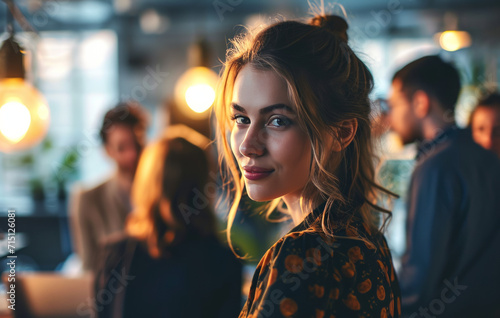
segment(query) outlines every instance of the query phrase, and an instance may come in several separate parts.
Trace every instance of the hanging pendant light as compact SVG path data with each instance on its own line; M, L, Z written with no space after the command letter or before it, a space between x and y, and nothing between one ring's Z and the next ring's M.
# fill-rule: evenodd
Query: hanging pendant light
M0 151L5 152L11 152L29 148L40 142L46 134L48 129L50 118L50 112L44 97L29 83L25 80L24 56L24 50L15 39L14 30L11 20L8 24L9 35L8 39L3 42L0 48Z
M452 52L461 49L471 46L472 40L470 34L466 31L458 30L458 18L456 14L450 12L446 12L444 18L444 25L446 30L443 32L436 33L434 37L436 42L438 42L442 49Z
M175 98L176 104L180 111L189 118L198 120L208 118L211 107L215 100L215 94L218 76L213 70L207 67L209 64L209 48L207 43L203 40L199 40L191 46L188 55L188 61L191 66L178 80L175 87Z

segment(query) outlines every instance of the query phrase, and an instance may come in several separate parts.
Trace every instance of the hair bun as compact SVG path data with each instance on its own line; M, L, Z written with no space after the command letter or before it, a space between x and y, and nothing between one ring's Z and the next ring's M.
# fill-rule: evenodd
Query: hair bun
M326 29L333 33L347 43L348 41L348 37L347 33L348 25L344 18L336 15L318 15L311 19L309 24L315 26L321 27Z

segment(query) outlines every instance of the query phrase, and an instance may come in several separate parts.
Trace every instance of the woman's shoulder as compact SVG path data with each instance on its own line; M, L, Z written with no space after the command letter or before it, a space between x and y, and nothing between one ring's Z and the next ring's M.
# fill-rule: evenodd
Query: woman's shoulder
M307 273L307 276L311 278L315 276L328 278L332 277L339 283L356 288L359 283L369 277L380 284L392 285L396 278L392 261L392 257L385 240L381 233L371 235L364 237L359 233L346 232L341 235L331 237L324 234L312 231L300 231L286 234L272 246L262 258L258 266L258 271L263 272L267 269L276 269L279 275ZM367 233L361 229L360 232Z
M395 305L399 305L399 291L390 254L383 254L382 250L385 240L381 241L374 236L369 236L374 241L365 240L361 237L337 236L332 237L313 231L299 231L286 234L271 247L264 256L257 267L252 285L254 289L250 303L260 304L262 295L272 295L272 290L266 291L268 289L277 289L285 294L285 299L296 304L297 308L308 308L312 306L328 312L348 313L352 310L362 313L370 313L379 310L394 313ZM366 304L373 304L377 309L371 312ZM341 302L336 305L331 305L337 301ZM251 308L258 308L257 304ZM251 311L256 309L247 308Z
M381 233L373 233L368 231L367 227L356 226L340 230L332 235L328 235L321 231L316 231L311 229L289 232L276 242L268 251L277 255L284 251L292 251L296 253L306 254L317 253L320 251L327 254L339 254L343 257L355 261L365 256L371 256L380 253L385 255L385 251L381 251L381 249L387 250L387 245L383 236Z
M110 264L120 263L123 259L127 257L131 257L136 248L139 243L137 239L128 235L125 232L115 233L106 238L102 243L101 257L104 261L107 268Z

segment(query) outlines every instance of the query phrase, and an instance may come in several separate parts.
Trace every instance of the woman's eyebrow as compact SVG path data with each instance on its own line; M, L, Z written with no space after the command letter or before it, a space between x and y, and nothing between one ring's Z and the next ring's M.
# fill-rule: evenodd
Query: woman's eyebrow
M279 103L267 106L259 110L260 115L261 114L265 114L277 109L283 109L291 113L295 114L295 111L289 106L285 104ZM241 106L235 103L231 103L231 106L234 110L246 113L246 110Z
M241 106L233 102L231 104L231 108L236 111L243 112L241 113L246 113L246 110Z

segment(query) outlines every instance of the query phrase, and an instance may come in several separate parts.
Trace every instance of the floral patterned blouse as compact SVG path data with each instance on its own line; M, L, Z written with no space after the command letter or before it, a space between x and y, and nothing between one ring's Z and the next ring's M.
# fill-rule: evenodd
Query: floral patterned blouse
M339 230L333 240L321 234L313 232L306 225L317 219L324 207L324 203L309 214L303 222L294 228L271 247L259 262L252 280L249 296L239 317L257 318L272 317L328 318L361 317L399 317L401 312L400 293L398 281L393 266L391 253L382 234L372 235L368 228L356 221L348 230ZM355 239L364 236L368 241Z

